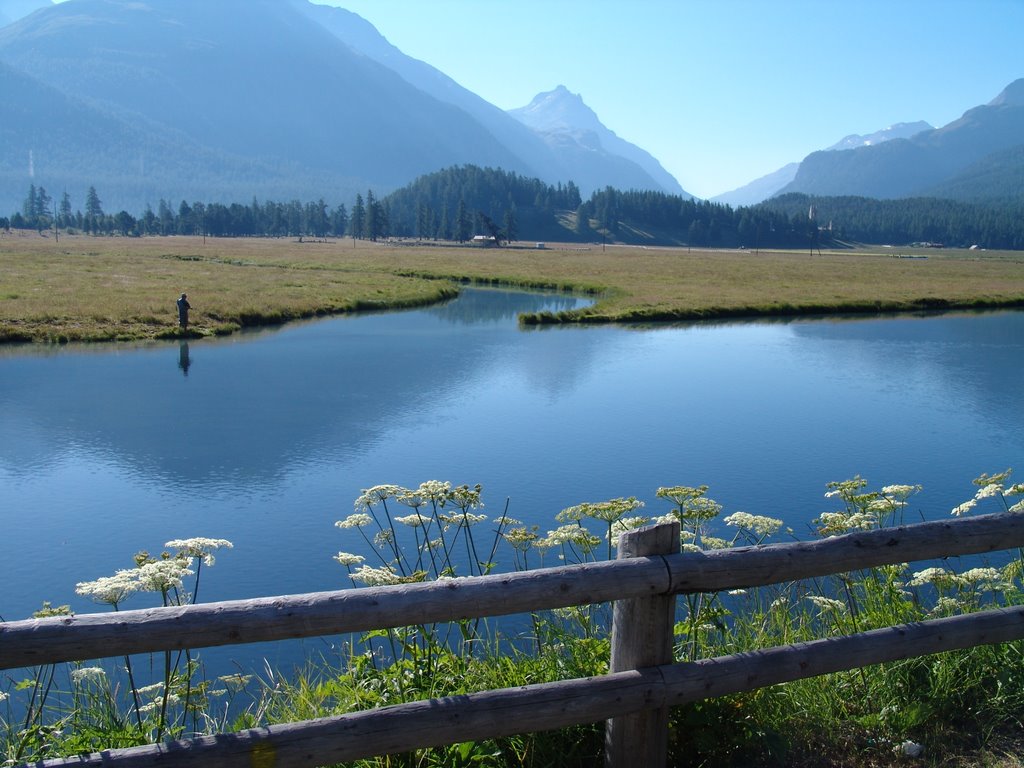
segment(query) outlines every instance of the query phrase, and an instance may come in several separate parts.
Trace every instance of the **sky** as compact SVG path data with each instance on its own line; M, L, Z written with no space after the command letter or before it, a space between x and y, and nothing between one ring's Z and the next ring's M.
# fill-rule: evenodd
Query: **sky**
M653 154L690 194L705 198L730 191L852 134L869 134L895 123L924 120L938 128L996 97L1007 85L1024 75L1024 0L460 0L315 0L319 3L341 6L362 16L404 53L430 64L502 110L525 106L536 95L562 85L580 96L611 131Z

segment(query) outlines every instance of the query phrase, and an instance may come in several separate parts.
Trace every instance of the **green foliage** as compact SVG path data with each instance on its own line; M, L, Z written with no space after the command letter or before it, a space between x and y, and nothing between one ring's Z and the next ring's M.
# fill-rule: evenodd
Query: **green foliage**
M812 204L816 209L819 224L831 223L834 229L832 233L837 239L867 243L902 245L914 243L927 243L958 247L976 245L989 249L1024 250L1024 202L1016 201L963 202L937 198L915 198L884 200L862 197L815 197L793 192L767 201L755 209L792 217L806 214Z
M308 719L438 697L605 674L609 664L608 605L537 612L525 618L529 629L513 637L481 620L380 630L342 640L340 657L326 658L288 677L269 668L262 680L235 674L204 682L191 655L166 664L164 680L155 685L119 693L102 667L48 666L0 691L0 759L28 761L181 737ZM1019 723L1024 709L1024 643L1014 642L922 657L799 681L672 709L670 726L670 764L729 766L754 765L889 764L905 741L936 752L956 749L951 733L988 735ZM354 513L336 524L344 534L359 537L377 563L363 566L364 556L340 552L336 557L356 583L383 584L489 573L504 561L517 570L607 558L618 533L653 522L678 522L684 551L762 544L784 529L782 520L740 512L724 516L705 486L667 486L655 491L663 510L650 516L636 514L644 505L634 497L580 503L562 510L547 535L502 513L489 540L473 532L484 524L482 488L429 480L414 489L382 484L365 490L356 501ZM748 591L685 596L677 612L675 655L678 660L704 659L1023 602L1024 554L999 567L956 568L949 562L915 571L902 564ZM601 763L603 723L463 744L357 761L357 766L589 766ZM136 555L136 568L79 585L79 591L115 608L144 584L167 605L195 601L200 567L212 564L212 551L229 543L211 539L188 539L167 543L176 553ZM860 476L827 484L825 496L837 506L813 521L822 537L898 525L918 485L890 485L873 491ZM1008 470L978 477L971 498L950 510L957 517L987 506L1006 513L1024 513L1024 483L1011 484ZM192 593L184 592L182 579L196 569ZM16 720L9 700L16 696L24 703ZM44 603L47 615L64 610Z

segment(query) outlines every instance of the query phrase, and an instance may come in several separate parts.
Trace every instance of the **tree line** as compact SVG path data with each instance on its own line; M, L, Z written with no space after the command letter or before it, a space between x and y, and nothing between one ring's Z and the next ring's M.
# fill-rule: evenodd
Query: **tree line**
M574 182L552 185L498 169L459 166L424 175L407 186L381 197L371 189L350 202L331 207L322 199L312 202L189 203L183 200L176 206L161 198L155 210L148 203L142 214L106 213L95 187L88 188L83 209L74 210L67 191L56 202L43 187L30 186L21 211L0 220L0 228L62 229L102 235L199 235L215 237L349 237L372 240L392 238L465 242L478 235L495 244L518 239L632 242L636 243L753 249L821 247L839 241L887 244L926 242L965 247L973 245L993 249L1024 249L1024 205L1019 203L981 204L931 198L884 200L856 197L814 197L793 193L753 206L737 207L653 191L602 189L584 200Z

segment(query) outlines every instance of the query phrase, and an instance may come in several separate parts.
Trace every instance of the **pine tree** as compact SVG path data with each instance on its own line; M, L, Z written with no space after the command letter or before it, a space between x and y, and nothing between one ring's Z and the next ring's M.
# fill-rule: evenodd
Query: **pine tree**
M361 194L357 193L350 218L350 228L352 239L360 238L361 240L365 234L365 225L366 211Z

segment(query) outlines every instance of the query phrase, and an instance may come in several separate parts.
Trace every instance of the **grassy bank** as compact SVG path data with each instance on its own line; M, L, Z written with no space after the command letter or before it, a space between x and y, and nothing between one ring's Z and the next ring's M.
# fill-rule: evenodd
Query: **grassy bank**
M336 313L423 305L450 296L461 281L529 288L543 287L592 293L599 299L593 307L560 316L529 316L525 322L665 321L723 317L1024 306L1024 253L885 249L814 252L760 252L589 246L486 249L468 246L400 245L347 240L324 242L262 239L144 238L41 237L32 232L0 236L0 341L53 342L177 337L174 299L186 291L193 306L191 334L198 335L228 334L240 328Z

